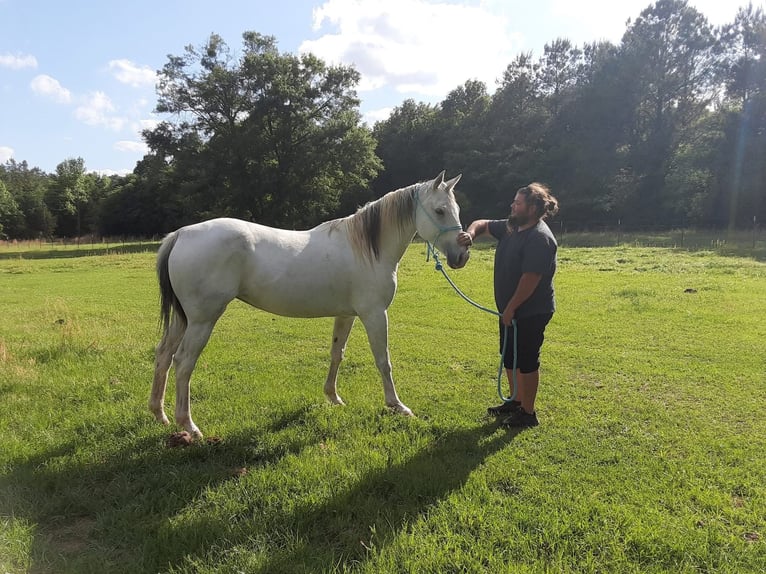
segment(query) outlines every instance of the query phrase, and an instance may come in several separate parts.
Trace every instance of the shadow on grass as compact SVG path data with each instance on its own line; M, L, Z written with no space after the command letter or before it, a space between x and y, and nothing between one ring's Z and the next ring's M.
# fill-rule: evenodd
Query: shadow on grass
M268 540L257 567L260 572L329 571L339 564L361 563L370 557L370 548L380 551L408 524L466 482L471 473L487 456L508 444L515 435L496 432L496 425L440 433L429 447L405 461L368 474L319 505L302 501L294 505L283 497L275 501L274 494L241 480L236 470L245 467L252 473L276 464L287 455L298 455L322 435L305 427L304 413L300 409L286 414L265 430L228 436L220 443L200 444L184 449L166 449L164 439L146 438L134 441L121 450L71 442L14 466L0 478L0 515L23 521L33 530L30 573L67 572L153 572L188 568L191 563L207 562L213 549L221 555L254 539ZM244 497L248 508L238 510L229 520L197 510L199 503L230 481L233 488L250 488Z
M431 445L400 464L389 464L385 468L371 472L349 486L338 485L339 493L319 503L304 494L312 490L312 484L301 485L297 505L283 499L279 505L263 504L259 497L267 498L269 493L255 491L249 506L226 518L200 515L173 530L172 537L192 542L185 547L184 555L166 556L168 567L212 562L218 565L247 547L244 563L227 564L228 570L269 574L295 572L329 572L358 567L391 544L399 534L453 492L461 488L473 472L487 457L510 443L517 433L497 432L497 424L488 422L485 426L444 432L437 435Z
M258 569L262 573L332 571L339 566L359 565L390 544L397 535L452 492L460 489L467 481L472 471L490 455L510 443L517 433L496 432L497 426L494 422L483 427L447 432L439 438L433 446L420 452L406 462L369 474L348 491L320 506L302 505L285 518L294 529L295 544L273 552L265 564Z
M168 556L173 556L174 548L166 549L150 543L167 527L167 523L200 497L202 493L236 477L236 470L246 463L250 468L265 467L276 463L285 456L298 453L311 443L304 433L298 436L294 433L260 444L257 435L243 433L226 439L225 443L201 443L188 448L167 449L165 442L170 430L161 437L125 440L125 448L115 448L121 435L129 436L134 429L113 430L108 437L68 442L16 464L8 464L9 471L0 476L0 517L11 517L30 526L34 535L30 549L31 565L19 564L19 570L33 574L50 573L156 572L169 565ZM272 427L277 435L279 426L286 428L302 417L300 409L277 421ZM104 432L103 428L90 428L72 433L80 437ZM185 541L179 540L176 545L189 551Z

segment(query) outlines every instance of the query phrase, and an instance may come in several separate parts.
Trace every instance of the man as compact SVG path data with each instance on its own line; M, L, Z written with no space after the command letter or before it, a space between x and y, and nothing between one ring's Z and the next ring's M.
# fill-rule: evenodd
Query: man
M544 340L544 331L555 310L553 278L556 270L557 241L544 219L557 213L559 204L545 185L532 183L516 191L508 220L475 220L458 238L459 244L469 246L477 238L491 236L498 240L494 265L494 285L495 299L500 318L500 347L502 351L507 325L509 338L504 364L509 383L513 381L513 336L512 321L516 319L517 333L517 399L488 409L490 415L507 417L501 422L502 426L517 428L538 426L535 403L539 382L540 350Z

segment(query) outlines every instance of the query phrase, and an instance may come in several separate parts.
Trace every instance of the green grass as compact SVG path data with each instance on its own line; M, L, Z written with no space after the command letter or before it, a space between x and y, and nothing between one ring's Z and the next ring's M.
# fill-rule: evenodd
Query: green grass
M299 320L271 316L235 301L221 320L192 377L192 408L195 421L212 441L172 450L164 445L171 430L156 423L146 410L158 324L153 252L38 259L17 256L0 263L0 573L287 572L717 572L762 572L766 559L766 405L764 401L766 318L766 266L756 260L659 248L560 248L557 290L559 309L546 333L539 404L540 427L510 434L484 415L486 406L496 403L496 319L464 303L425 259L423 245L412 245L400 266L398 294L390 310L390 347L398 393L418 418L394 416L384 409L381 385L360 323L354 326L338 386L347 407L332 407L323 400L332 319ZM467 268L449 274L470 297L491 307L492 249L476 248ZM171 415L174 395L170 384L167 411Z

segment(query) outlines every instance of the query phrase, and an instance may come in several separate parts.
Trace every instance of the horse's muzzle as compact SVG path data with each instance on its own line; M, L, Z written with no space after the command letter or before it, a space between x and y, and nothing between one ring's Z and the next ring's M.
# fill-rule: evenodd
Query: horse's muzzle
M447 253L447 262L449 267L453 269L459 269L465 266L470 256L470 251L466 248L459 248L454 250L450 249Z

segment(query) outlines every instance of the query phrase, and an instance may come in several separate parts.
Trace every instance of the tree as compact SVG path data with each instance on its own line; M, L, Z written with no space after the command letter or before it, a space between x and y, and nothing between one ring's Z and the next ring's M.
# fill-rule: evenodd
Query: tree
M748 103L764 95L766 91L766 64L764 60L766 40L766 17L762 8L754 8L751 2L747 7L740 8L733 23L725 26L721 29L722 74L727 96L738 105L739 109L744 109Z
M169 120L143 135L157 161L164 163L163 170L152 169L154 175L172 181L179 198L167 200L189 204L191 218L219 215L232 215L273 225L299 227L313 224L335 214L342 202L351 203L354 197L365 197L367 185L380 167L371 133L362 123L354 88L360 75L351 67L329 66L309 53L299 56L279 54L274 38L247 31L243 36L243 54L235 60L225 42L215 34L199 49L189 46L182 57L171 56L159 75L157 112L171 115Z
M639 218L656 221L657 213L670 214L677 199L666 182L670 161L678 147L694 140L694 128L713 99L716 67L715 52L716 41L711 27L703 15L688 5L686 0L659 0L644 10L623 36L622 55L629 69L635 73L639 97L634 113L633 129L628 141L630 161L636 168L636 194L628 208Z
M724 139L720 148L718 170L720 193L716 206L718 214L729 214L724 222L731 226L750 222L753 216L762 222L766 217L766 198L763 191L766 186L766 167L763 162L766 155L766 17L762 8L754 9L751 4L745 8L740 8L733 23L723 28L721 34L721 46L723 54L722 77L726 92Z
M15 200L7 188L4 182L0 179L0 238L7 237L6 233L4 232L6 228L12 229L19 226L19 221L23 217Z
M373 129L373 134L377 144L376 152L382 161L384 168L374 183L374 192L377 197L387 192L434 176L433 172L436 166L442 166L443 148L437 125L438 109L431 104L417 103L411 99L407 99L393 110L388 119L376 123Z
M46 197L46 202L52 212L56 217L56 235L67 237L80 237L82 233L82 224L83 210L88 202L93 188L92 181L86 177L84 160L80 158L70 158L58 164Z
M550 115L546 107L539 76L539 63L534 61L531 53L519 54L507 67L486 115L486 157L492 170L487 175L487 188L482 191L481 203L494 211L509 209L508 193L538 178L537 164L541 157L543 140L549 125Z
M0 165L0 181L4 182L8 191L16 204L20 213L20 217L12 217L5 221L4 232L9 238L28 239L53 236L55 224L53 216L45 203L45 198L50 181L50 177L38 168L30 169L26 161L17 162L11 158L5 165Z
M630 187L624 185L627 166L624 162L623 153L633 116L635 89L625 65L620 58L618 48L607 41L585 45L582 51L570 46L563 46L572 57L549 58L547 62L562 61L568 72L549 76L558 77L558 102L548 108L555 111L545 135L545 153L541 159L539 170L557 192L562 208L559 217L571 227L615 221L621 217L625 197L630 195ZM576 56L579 62L575 69L571 63Z
M495 173L485 159L488 152L487 121L491 100L484 83L474 80L470 80L450 92L440 104L440 111L437 124L444 149L441 167L455 174L462 173L461 186L456 191L466 225L474 216L479 217L482 209L481 202L484 190L491 186L491 179ZM471 190L469 194L462 194L461 189Z
M579 77L583 70L582 56L583 52L572 44L568 39L559 38L553 42L544 46L544 53L541 59L538 72L541 92L546 96L545 100L549 107L552 115L557 115L566 99L572 95L578 83Z

